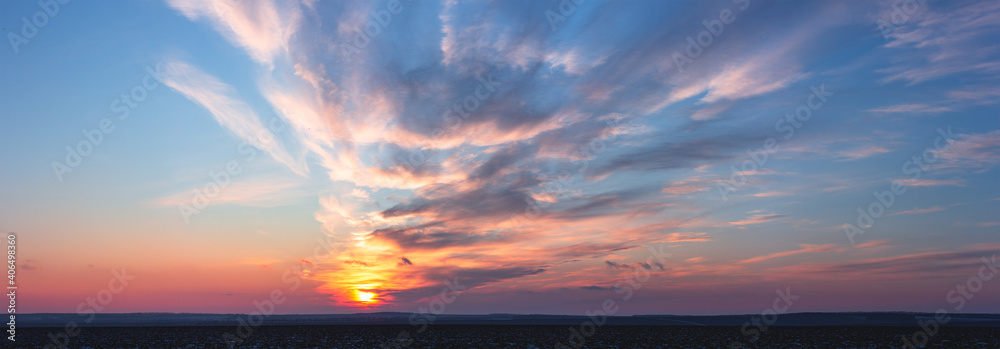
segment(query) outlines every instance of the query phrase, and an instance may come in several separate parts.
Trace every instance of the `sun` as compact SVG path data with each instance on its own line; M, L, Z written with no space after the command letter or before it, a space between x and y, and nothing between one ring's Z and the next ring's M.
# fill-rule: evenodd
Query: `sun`
M370 303L376 301L375 296L376 296L374 293L361 291L356 291L356 297L359 302L368 303Z

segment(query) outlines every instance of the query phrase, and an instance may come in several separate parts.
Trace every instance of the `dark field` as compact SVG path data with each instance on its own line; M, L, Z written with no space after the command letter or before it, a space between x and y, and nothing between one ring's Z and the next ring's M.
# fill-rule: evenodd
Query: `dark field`
M409 331L414 339L411 348L555 348L570 347L570 326L457 325L431 326L422 333L415 333L418 327L390 325L340 325L336 326L263 326L255 328L236 348L365 348L395 347L390 340L397 337L401 331ZM891 327L771 327L753 342L736 327L662 326L627 326L607 325L600 328L582 344L586 348L733 348L736 341L748 348L905 348L902 336L910 338L921 328ZM82 328L78 335L69 340L68 348L225 348L230 346L224 339L226 333L236 336L236 327L192 327L110 327ZM927 348L1000 348L1000 328L944 327L927 342ZM23 347L43 347L50 342L47 335L60 333L62 328L18 328L18 346ZM580 336L573 339L578 345Z

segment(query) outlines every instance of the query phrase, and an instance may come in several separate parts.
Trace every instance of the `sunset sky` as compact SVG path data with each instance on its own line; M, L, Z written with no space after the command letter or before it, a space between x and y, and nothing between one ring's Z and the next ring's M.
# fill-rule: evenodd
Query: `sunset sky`
M123 271L133 278L101 312L246 313L275 289L289 296L276 313L416 312L456 281L464 290L444 311L450 314L497 313L584 314L629 286L635 292L617 314L753 314L771 306L777 288L801 296L789 311L931 311L954 307L946 297L1000 250L1000 1L583 1L485 1L149 0L139 1L1 2L0 23L8 45L0 49L0 182L0 229L18 234L19 312L74 312ZM963 312L1000 312L1000 277L966 303Z

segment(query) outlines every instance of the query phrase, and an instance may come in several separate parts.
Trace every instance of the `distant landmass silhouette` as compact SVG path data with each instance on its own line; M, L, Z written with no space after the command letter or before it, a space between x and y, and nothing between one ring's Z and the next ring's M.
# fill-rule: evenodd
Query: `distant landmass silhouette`
M150 313L117 313L95 314L91 322L83 321L90 318L90 314L82 315L70 313L17 314L17 325L27 327L61 327L72 321L83 327L166 326L238 326L241 320L246 321L247 314ZM925 321L934 317L935 313L905 312L840 312L834 313L805 312L779 315L771 326L917 326L917 321ZM341 314L315 314L273 315L265 316L263 325L271 326L296 325L408 325L411 313L393 312ZM468 315L436 314L432 325L577 325L590 319L586 316L570 315L502 314ZM754 318L760 318L759 314L740 315L641 315L608 317L606 325L665 325L688 326L741 326ZM949 314L951 320L944 326L983 327L1000 327L1000 314Z

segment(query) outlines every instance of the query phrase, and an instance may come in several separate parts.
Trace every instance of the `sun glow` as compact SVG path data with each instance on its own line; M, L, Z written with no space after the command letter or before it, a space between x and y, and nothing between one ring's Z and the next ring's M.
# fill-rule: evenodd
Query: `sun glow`
M376 294L375 293L360 291L356 291L356 300L360 302L367 303L376 302L376 297L375 299Z

